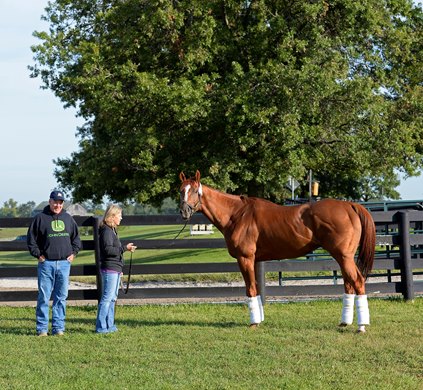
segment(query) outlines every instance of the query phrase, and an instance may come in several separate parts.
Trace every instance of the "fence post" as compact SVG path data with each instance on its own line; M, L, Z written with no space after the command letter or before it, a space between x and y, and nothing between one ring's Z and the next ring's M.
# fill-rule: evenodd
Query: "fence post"
M96 274L97 296L99 301L101 299L102 289L101 269L100 268L100 256L99 233L99 226L100 222L98 217L93 217L93 232L94 250L95 258L96 270Z
M255 269L257 284L258 290L261 297L262 303L264 304L266 300L266 296L265 275L265 262L263 261L261 262L257 262L255 265Z
M410 237L410 224L409 215L408 211L399 211L399 236L400 244L401 270L401 275L402 293L405 300L414 300L414 292L413 277L411 256Z

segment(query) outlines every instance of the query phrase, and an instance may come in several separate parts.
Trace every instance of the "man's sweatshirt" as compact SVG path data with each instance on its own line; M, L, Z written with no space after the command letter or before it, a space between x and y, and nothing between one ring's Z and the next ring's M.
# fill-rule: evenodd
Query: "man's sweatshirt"
M28 230L27 237L27 243L30 254L38 259L43 254L47 260L62 260L67 258L72 254L77 255L81 247L81 242L79 236L77 224L71 216L63 209L61 213L56 214L51 211L49 206L46 206L41 213L35 216Z

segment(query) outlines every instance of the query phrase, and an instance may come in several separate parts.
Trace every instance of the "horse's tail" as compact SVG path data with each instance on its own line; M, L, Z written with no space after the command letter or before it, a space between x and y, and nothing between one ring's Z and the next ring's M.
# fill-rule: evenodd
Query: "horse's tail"
M357 204L353 204L353 208L358 215L360 219L362 229L359 247L359 252L357 262L357 266L360 271L366 280L368 276L373 267L375 253L376 235L375 225L372 217L368 210L367 210L361 205Z

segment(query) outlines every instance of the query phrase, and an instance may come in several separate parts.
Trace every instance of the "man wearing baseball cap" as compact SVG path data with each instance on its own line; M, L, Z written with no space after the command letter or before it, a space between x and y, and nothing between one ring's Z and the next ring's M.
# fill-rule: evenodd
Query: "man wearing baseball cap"
M36 330L38 336L47 336L49 323L49 300L53 294L52 317L52 335L63 335L65 330L66 302L68 294L69 279L71 263L81 248L81 243L76 222L63 208L65 198L62 191L55 190L50 193L49 203L40 214L35 216L28 230L27 237L27 243L30 254L38 259L38 295L36 311Z

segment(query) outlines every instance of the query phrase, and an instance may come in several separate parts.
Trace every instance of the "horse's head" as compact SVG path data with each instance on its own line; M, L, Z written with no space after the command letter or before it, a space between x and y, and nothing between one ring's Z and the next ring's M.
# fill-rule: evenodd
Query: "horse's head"
M180 212L184 220L190 219L195 212L201 209L202 186L200 182L200 173L197 169L196 173L195 178L186 178L183 172L180 173L179 177L182 183L180 189Z

